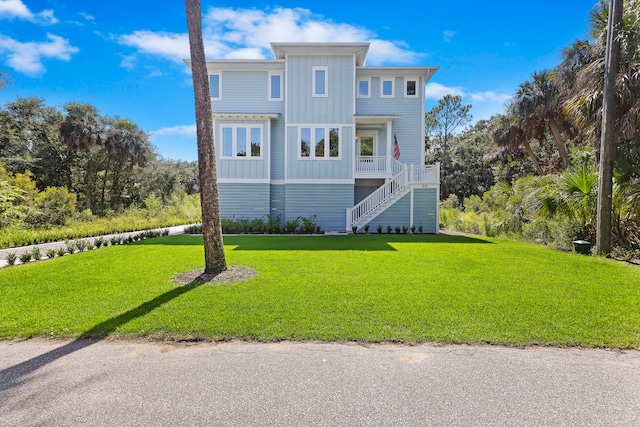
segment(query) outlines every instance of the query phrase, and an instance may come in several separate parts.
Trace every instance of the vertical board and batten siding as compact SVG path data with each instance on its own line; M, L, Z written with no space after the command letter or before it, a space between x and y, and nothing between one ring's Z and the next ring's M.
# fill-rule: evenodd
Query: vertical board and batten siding
M269 156L269 145L267 142L269 127L268 121L244 120L217 120L215 123L215 134L217 173L218 178L237 179L269 179L269 166L268 162ZM223 158L222 135L222 128L226 125L261 125L263 130L263 137L261 149L262 151L262 157L257 159L249 158Z
M354 57L350 55L303 55L297 56L293 55L287 57L287 85L286 89L287 99L287 120L289 124L298 123L304 124L313 123L323 124L354 123L353 100L355 96L354 81ZM313 66L324 66L328 67L327 97L313 97Z
M263 71L222 71L222 100L218 101L212 101L212 109L214 113L279 113L284 114L284 101L268 101L268 71Z
M416 188L414 191L414 225L418 228L421 224L423 227L423 233L436 233L439 226L439 218L436 217L437 213L437 190L433 188Z
M270 202L270 214L271 218L275 218L276 216L280 215L283 222L286 217L286 189L285 185L271 185Z
M354 192L354 185L329 184L325 185L318 184L314 185L300 184L287 184L286 189L286 220L294 220L299 217L310 217L315 215L315 221L322 231L335 231L344 232L346 221L346 209L353 206Z
M220 183L218 185L220 212L222 218L260 218L266 215L270 215L270 184L236 184Z
M415 98L404 98L404 76L394 77L395 85L393 98L381 98L381 77L371 77L371 98L356 98L356 115L375 115L396 114L402 116L398 119L393 120L392 131L396 133L397 138L401 153L399 161L408 164L413 163L419 165L423 165L422 151L424 142L423 115L423 109L421 104L424 100L422 96L424 83L424 77L418 78L418 87L421 95ZM386 142L386 133L382 130L379 134L380 141Z
M287 180L309 179L310 180L353 179L353 162L355 150L354 145L355 136L353 127L344 125L341 129L340 150L340 159L334 159L327 158L318 160L310 159L299 159L299 139L298 126L289 126L287 130Z
M271 155L271 180L284 180L285 176L285 121L283 116L276 120L271 120L270 157Z

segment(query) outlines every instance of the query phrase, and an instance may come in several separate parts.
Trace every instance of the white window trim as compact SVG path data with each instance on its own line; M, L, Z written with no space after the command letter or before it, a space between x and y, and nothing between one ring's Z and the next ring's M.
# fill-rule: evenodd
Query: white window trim
M283 100L284 84L284 73L282 72L269 72L268 75L268 101L281 101ZM278 98L273 98L272 95L272 76L273 76L276 75L280 77L280 97Z
M218 83L218 92L219 96L214 98L211 94L211 90L210 92L211 100L214 101L221 101L222 99L222 74L221 72L217 73L210 73L209 76L209 82L211 85L211 76L215 75L219 76Z
M315 160L328 161L341 160L342 156L342 126L335 126L325 125L321 126L315 125L298 125L297 150L298 160ZM325 129L325 156L319 157L315 157L315 146L314 137L316 129ZM310 152L308 157L303 157L301 154L301 134L303 128L310 128L310 135L312 140L310 142ZM331 129L338 129L338 157L330 157L330 148L329 141Z
M328 97L329 88L328 87L328 66L312 66L312 96L315 97ZM316 94L316 72L321 70L325 71L324 76L324 86L325 90L324 94Z
M383 98L394 98L395 96L395 77L391 77L393 78L380 78L380 97ZM384 82L386 81L390 81L391 83L391 89L392 87L391 95L384 95Z
M420 94L419 77L405 77L404 80L404 97L407 98L419 98ZM415 95L409 95L407 94L408 88L408 82L411 81L415 81Z
M356 92L357 98L371 98L371 78L369 77L367 78L358 78L357 81ZM363 82L361 81L366 81L368 85L368 94L366 95L361 95L360 92L360 82Z
M220 134L218 140L221 141L220 147L221 157L223 159L246 160L259 160L263 159L265 142L264 137L264 124L221 124L219 130ZM247 156L237 156L237 128L243 128L247 129ZM251 144L250 142L251 128L260 128L260 156L251 156ZM227 128L232 129L232 156L224 156L224 147L223 130Z

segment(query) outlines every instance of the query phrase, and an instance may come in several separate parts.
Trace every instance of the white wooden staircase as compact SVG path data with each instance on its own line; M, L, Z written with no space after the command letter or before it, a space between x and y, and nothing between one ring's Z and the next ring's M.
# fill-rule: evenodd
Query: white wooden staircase
M352 232L354 225L357 231L371 221L400 199L410 191L412 187L420 186L426 184L434 184L439 183L440 170L440 164L422 166L408 165L395 161L393 166L394 176L372 193L352 208L348 208L346 214L346 232Z

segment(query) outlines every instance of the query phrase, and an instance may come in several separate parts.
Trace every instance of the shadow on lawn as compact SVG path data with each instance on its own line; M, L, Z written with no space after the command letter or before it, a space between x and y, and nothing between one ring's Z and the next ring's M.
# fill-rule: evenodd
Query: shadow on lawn
M410 234L403 235L393 234L360 234L356 235L242 235L224 236L224 245L235 246L234 250L264 251L271 250L337 251L396 251L391 243L459 244L491 244L492 242L478 237L462 236L463 235L431 234L416 235ZM183 235L163 238L145 240L136 244L143 245L192 245L199 246L203 245L201 236L189 236Z
M72 342L8 368L0 370L0 392L8 390L21 385L28 380L29 375L46 365L84 348L91 346L112 333L119 327L135 319L143 316L164 304L200 286L197 278L189 284L175 288L126 312L98 324L85 332Z

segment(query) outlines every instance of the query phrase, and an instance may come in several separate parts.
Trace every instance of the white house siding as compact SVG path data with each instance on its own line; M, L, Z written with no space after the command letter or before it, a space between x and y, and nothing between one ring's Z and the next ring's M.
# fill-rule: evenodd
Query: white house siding
M424 233L436 233L439 226L437 223L436 213L437 207L437 190L432 188L416 188L414 191L414 224L417 228L422 224Z
M401 153L399 161L408 164L412 163L420 165L425 164L422 155L422 146L424 142L423 118L422 113L423 109L421 105L424 101L423 97L409 98L404 98L404 76L395 76L394 98L380 98L381 77L371 77L371 98L356 98L356 115L375 115L396 114L402 117L393 121L392 129L396 134ZM424 84L424 80L421 76L418 80L418 89L422 96ZM379 140L384 144L386 140L386 134L383 130L379 135Z
M354 82L354 57L350 55L338 56L316 55L310 56L302 55L300 56L289 56L287 60L287 82L286 91L288 95L287 116L288 123L322 123L329 124L353 122L353 100L355 95ZM328 66L328 97L312 97L313 66Z
M316 224L321 227L321 231L337 231L344 232L346 221L346 209L353 206L354 192L354 185L328 184L287 184L286 189L286 220L293 220L299 217L310 217L314 215Z
M270 184L238 184L218 183L220 211L222 218L261 218L270 215Z
M340 158L336 159L327 158L315 160L307 158L299 159L299 126L290 125L287 130L287 180L299 180L303 179L314 180L336 180L353 179L354 143L355 138L353 126L349 125L341 127Z
M268 137L270 124L269 121L231 120L216 120L214 132L214 142L216 146L216 150L217 172L218 178L233 179L269 179L269 167L270 145L268 141ZM263 130L262 147L261 145L262 158L223 158L222 135L221 129L226 125L260 125Z

